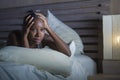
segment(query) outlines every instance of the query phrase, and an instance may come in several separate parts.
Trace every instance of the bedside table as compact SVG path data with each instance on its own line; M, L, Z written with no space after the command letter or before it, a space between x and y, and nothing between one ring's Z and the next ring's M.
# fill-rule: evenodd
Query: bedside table
M97 74L99 75L89 76L88 75L88 80L120 80L120 75L116 75L108 74L110 75L106 74Z
M120 60L103 60L103 73L91 76L88 76L88 80L120 80Z
M103 60L103 74L115 74L113 75L117 74L115 75L120 74L120 60Z

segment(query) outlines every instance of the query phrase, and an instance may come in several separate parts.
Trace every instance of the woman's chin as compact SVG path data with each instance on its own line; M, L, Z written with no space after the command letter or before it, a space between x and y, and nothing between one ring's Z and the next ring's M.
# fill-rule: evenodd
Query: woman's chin
M35 42L36 45L38 45L42 42Z

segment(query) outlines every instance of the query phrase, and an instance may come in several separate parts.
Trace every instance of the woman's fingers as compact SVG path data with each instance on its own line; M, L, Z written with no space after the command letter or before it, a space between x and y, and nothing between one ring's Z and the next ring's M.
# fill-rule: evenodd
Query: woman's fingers
M25 20L25 29L29 28L29 27L33 26L34 18L35 17L33 17L31 15L27 16L27 18ZM46 18L43 14L39 13L35 13L43 22L46 28L47 25L47 21Z
M34 22L31 22L27 27L27 29L29 29L33 26Z
M31 23L32 23L34 18L32 16L28 21L27 19L26 26L25 24L26 28L28 28Z
M34 22L31 22L27 27L25 30L25 34L29 35L28 34L29 32L31 27L34 25Z
M29 21L27 20L30 19L31 15L27 16L27 18L25 20L25 22Z
M39 18L43 21L45 27L49 25L48 24L47 19L42 19L44 18L40 16Z

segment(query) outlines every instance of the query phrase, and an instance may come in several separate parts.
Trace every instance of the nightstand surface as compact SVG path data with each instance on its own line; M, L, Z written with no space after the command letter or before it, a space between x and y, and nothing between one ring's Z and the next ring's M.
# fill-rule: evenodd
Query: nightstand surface
M115 74L113 75L117 74L120 74L120 60L103 60L103 74Z
M97 74L99 75L90 76L89 75L88 80L120 80L120 75L116 75L108 74L110 75L106 74Z

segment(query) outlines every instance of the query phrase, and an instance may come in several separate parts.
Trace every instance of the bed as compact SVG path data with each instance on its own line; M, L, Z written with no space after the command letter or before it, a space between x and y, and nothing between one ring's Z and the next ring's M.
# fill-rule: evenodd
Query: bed
M6 45L6 42L9 32L13 30L21 30L22 22L22 20L25 15L26 11L31 10L35 10L39 9L42 12L47 15L47 10L49 10L59 19L77 32L82 40L84 47L84 55L80 56L82 57L77 58L77 61L82 61L82 59L90 60L94 60L93 62L94 64L94 61L97 66L97 73L101 73L102 72L102 68L103 50L103 44L102 39L103 41L102 32L102 15L107 14L109 13L108 9L109 5L109 0L87 0L83 1L75 1L60 3L43 4L39 5L27 6L12 8L0 9L0 46L2 47ZM24 71L24 76L25 74L25 73L30 71L31 69L31 72L35 72L34 77L32 78L30 78L30 75L34 73L32 73L27 75L22 78L25 80L30 80L34 79L39 80L46 80L46 76L50 76L48 80L66 80L66 79L70 80L70 79L69 77L65 78L61 76L54 76L52 75L48 72L42 72L37 69L33 66L29 65L25 65L3 62L0 63L1 65L0 72L6 72L1 68L4 68L6 66L16 66L12 69L15 71L19 69L19 70ZM77 78L73 77L74 78L73 80L86 80L88 75L84 73L84 69L80 68L79 70L73 70L78 72L76 73L75 71ZM76 67L76 69L82 65L80 64L81 65L75 64L74 64L74 67ZM6 79L3 78L5 77L0 77L0 79L9 80L9 77L6 76ZM83 73L85 76L86 77L82 77ZM13 77L14 79L10 78L13 80L17 77ZM22 75L21 71L19 74ZM36 76L38 77L35 78L35 75ZM18 76L19 78L21 77L19 76ZM71 77L71 80L73 79ZM83 63L84 65L84 60ZM18 68L15 67L17 66ZM28 76L27 78L25 77ZM76 61L75 63L77 63ZM13 74L15 74L14 72ZM28 77L29 79L27 79ZM80 74L77 74L78 73Z

